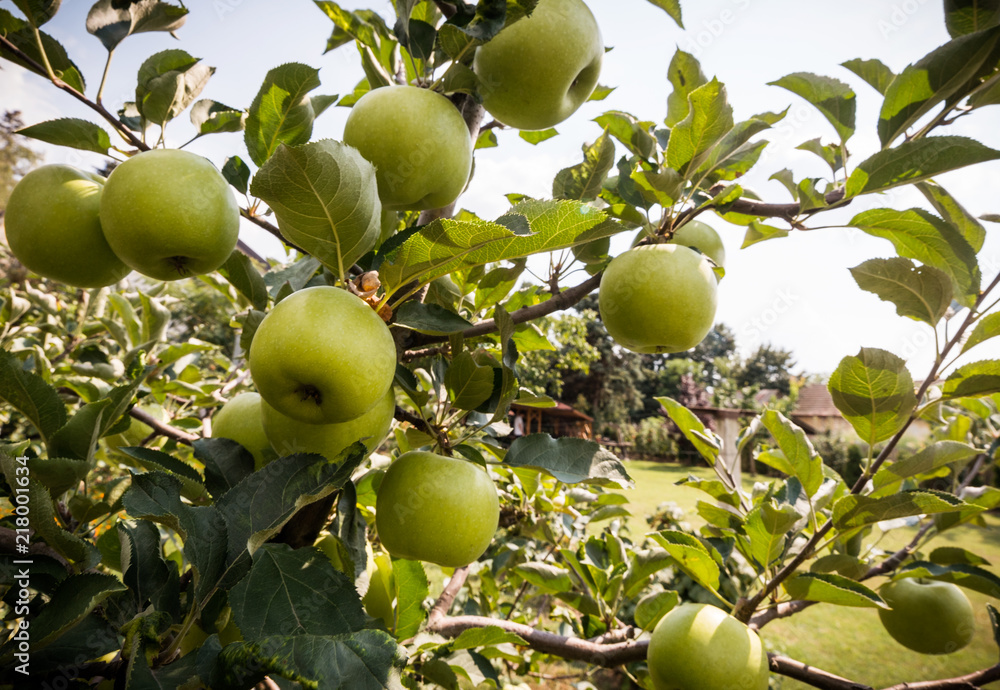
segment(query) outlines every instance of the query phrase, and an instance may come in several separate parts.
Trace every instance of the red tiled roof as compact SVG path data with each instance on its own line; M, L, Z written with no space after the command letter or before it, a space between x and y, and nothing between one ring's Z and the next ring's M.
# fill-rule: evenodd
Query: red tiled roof
M800 389L796 407L792 412L793 416L810 417L838 417L842 416L835 406L826 384L807 384Z

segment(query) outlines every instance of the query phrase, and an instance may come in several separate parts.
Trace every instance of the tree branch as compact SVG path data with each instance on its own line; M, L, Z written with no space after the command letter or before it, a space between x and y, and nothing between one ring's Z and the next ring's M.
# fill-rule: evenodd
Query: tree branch
M448 584L444 589L430 611L428 618L428 626L436 625L438 621L445 617L450 609L457 595L466 582L468 575L468 567L464 566L455 570Z
M775 653L769 653L769 660L770 670L774 673L800 681L814 687L826 690L872 690L871 686L854 682L801 662Z
M132 407L129 413L131 417L150 426L157 434L170 438L184 444L190 445L202 437L194 435L177 428L164 423L137 407Z
M1000 664L992 667L963 676L950 679L909 683L902 683L889 687L884 690L975 690L983 685L1000 679Z

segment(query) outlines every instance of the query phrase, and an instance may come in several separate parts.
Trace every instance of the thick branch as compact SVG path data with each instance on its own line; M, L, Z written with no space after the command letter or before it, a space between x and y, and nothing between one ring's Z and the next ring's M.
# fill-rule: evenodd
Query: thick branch
M428 618L428 625L432 626L436 625L438 621L445 617L450 609L457 595L466 582L468 575L468 567L464 566L455 570L448 584L444 589L430 611Z
M811 686L825 690L873 690L870 686L851 681L793 659L772 653L769 656L770 669L774 673L798 680Z
M130 411L130 416L148 425L158 434L175 440L184 444L189 445L201 438L196 435L190 434L182 430L164 423L137 407L133 407Z
M990 668L963 676L950 679L909 683L902 683L889 687L884 690L975 690L987 683L1000 680L1000 664Z

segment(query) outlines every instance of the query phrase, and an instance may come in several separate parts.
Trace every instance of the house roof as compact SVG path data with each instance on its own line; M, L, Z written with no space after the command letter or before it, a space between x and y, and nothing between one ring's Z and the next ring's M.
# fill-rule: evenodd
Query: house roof
M794 417L841 417L841 414L834 404L826 384L809 384L800 388L796 408L791 412Z
M555 407L544 407L528 406L515 403L511 406L513 410L523 411L527 411L531 410L540 412L543 415L567 418L572 418L592 422L593 418L577 410L564 402L556 401Z

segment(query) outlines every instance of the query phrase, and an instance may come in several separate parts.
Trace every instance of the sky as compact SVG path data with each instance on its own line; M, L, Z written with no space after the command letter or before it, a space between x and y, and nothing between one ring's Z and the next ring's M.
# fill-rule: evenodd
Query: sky
M561 135L533 147L519 138L516 130L498 131L500 147L477 151L474 179L459 204L486 218L496 218L509 207L504 193L518 192L537 197L551 196L551 180L560 169L581 161L581 145L600 136L601 128L591 120L607 110L624 110L643 120L663 121L670 88L665 71L677 47L696 55L706 75L725 82L737 121L763 111L789 110L786 119L760 136L771 141L757 167L740 182L768 202L791 202L782 185L767 178L786 167L797 177L829 177L829 169L817 157L794 147L817 136L830 144L836 136L832 127L814 108L789 92L767 84L791 72L808 71L845 80L858 93L857 133L847 146L855 164L879 150L876 128L881 96L839 64L853 58L879 58L897 72L947 40L941 0L843 0L835 4L781 0L682 0L685 31L647 0L588 0L609 48L600 82L617 88L605 101L588 103L557 128ZM830 374L844 356L855 355L861 347L880 347L904 357L915 379L924 378L934 358L934 335L929 327L897 315L893 306L858 288L847 270L871 258L894 256L891 243L842 226L800 233L740 250L745 230L706 213L700 217L719 230L727 249L727 275L720 284L718 318L736 333L738 349L745 354L765 343L792 351L801 373ZM201 96L240 108L248 107L269 68L294 60L320 68L321 87L314 93L345 94L362 78L359 57L351 44L323 55L333 23L309 0L205 0L188 4L192 11L178 41L165 34L132 35L116 50L103 100L113 110L134 97L135 74L143 59L160 50L179 47L218 69ZM62 117L81 117L95 121L96 114L34 75L6 62L0 64L0 109L20 109L27 124ZM103 46L83 28L90 2L67 2L45 29L62 43L87 78L88 95L95 94L106 56ZM937 180L975 215L1000 212L1000 161L942 175ZM887 206L902 209L926 205L920 193L904 187L880 196L862 197L847 208L818 216L816 224L835 225L870 207ZM1000 148L1000 108L985 108L938 133L968 135L994 148ZM240 134L220 134L202 138L188 148L221 165L230 154L249 160ZM1000 227L987 223L987 241L980 255L985 285L1000 267ZM101 156L37 144L48 163L101 166ZM348 109L332 107L316 121L313 138L341 138ZM244 220L240 236L261 253L282 257L281 244ZM194 134L185 112L167 128L166 144L177 147ZM346 9L372 8L389 18L393 10L387 0L339 3ZM972 359L1000 356L1000 345L988 343L975 349ZM611 253L625 250L631 237L615 241ZM13 10L11 0L0 0L0 7Z

